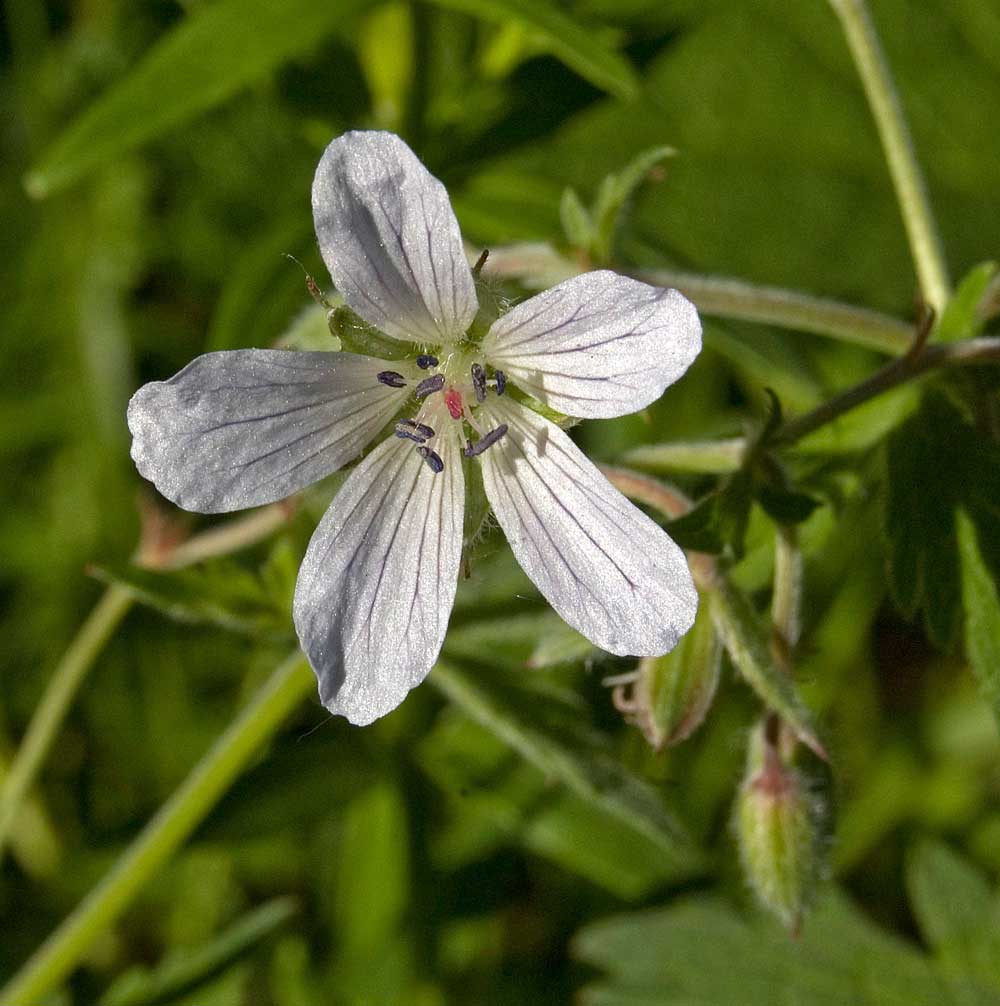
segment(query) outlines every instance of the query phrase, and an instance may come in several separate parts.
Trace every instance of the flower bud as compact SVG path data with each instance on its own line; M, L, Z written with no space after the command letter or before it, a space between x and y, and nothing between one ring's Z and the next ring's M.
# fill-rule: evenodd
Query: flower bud
M794 936L797 932L818 876L820 840L819 806L801 775L784 761L769 728L778 721L766 718L753 730L748 749L746 773L737 798L735 823L744 873L761 904L780 919Z
M677 744L689 737L703 721L714 698L719 678L722 648L706 603L701 602L694 626L673 650L664 656L642 658L629 696L620 687L615 694L616 705L643 733L655 750Z

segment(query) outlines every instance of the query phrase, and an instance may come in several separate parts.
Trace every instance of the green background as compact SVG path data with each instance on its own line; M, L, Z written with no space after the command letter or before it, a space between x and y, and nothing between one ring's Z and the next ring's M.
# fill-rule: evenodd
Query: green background
M995 445L996 369L956 387L859 413L790 470L821 503L802 529L806 581L796 679L832 754L832 769L809 777L825 815L820 888L798 941L760 913L741 875L731 816L747 738L761 705L728 664L706 723L686 743L656 755L614 709L601 679L632 666L581 647L538 599L497 536L476 557L451 623L443 670L386 719L363 731L330 719L309 692L267 748L113 923L103 926L52 1003L377 1004L651 1003L1000 1003L1000 745L991 713L966 665L953 509L981 507L984 552L1000 495ZM568 253L559 206L568 185L589 205L605 177L660 143L678 151L630 200L616 236L612 263L621 268L667 267L790 287L914 319L917 284L879 139L835 15L820 0L539 0L143 2L5 0L0 38L0 331L2 335L0 561L0 755L7 766L60 657L105 588L94 575L124 577L140 540L139 478L130 461L124 406L143 381L166 378L203 350L272 345L311 304L295 256L325 285L312 233L308 188L322 148L345 128L397 130L449 188L466 240L484 246L543 240ZM0 981L9 978L103 875L293 645L288 612L298 561L332 486L320 487L276 533L247 551L153 581L98 658L54 743L0 868ZM1000 11L992 0L871 0L910 123L954 277L997 254L1000 224ZM807 411L884 362L876 353L799 332L706 317L706 348L687 376L644 415L587 424L574 434L594 459L617 462L636 445L731 436L760 426L772 388L788 415ZM773 525L756 505L735 581L766 612L773 559ZM955 394L994 410L993 427L956 414ZM696 497L717 482L688 472L675 480ZM213 522L169 513L187 531Z

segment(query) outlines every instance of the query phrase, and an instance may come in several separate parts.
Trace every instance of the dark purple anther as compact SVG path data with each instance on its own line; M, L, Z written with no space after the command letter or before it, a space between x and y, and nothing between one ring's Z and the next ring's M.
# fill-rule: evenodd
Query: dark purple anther
M440 456L428 447L422 446L417 448L419 454L423 458L434 473L440 473L443 469L444 465Z
M402 425L412 428L417 433L426 439L436 436L434 429L424 424L408 419L401 419L397 421L397 426Z
M394 388L401 388L406 386L406 381L402 374L392 371L383 371L377 374L377 380L384 385Z
M445 382L445 378L443 374L436 374L420 381L416 388L415 392L416 398L424 398L433 393L439 391L443 388Z
M397 427L395 431L395 436L402 439L407 439L417 444L425 444L425 438L411 431Z
M463 450L463 454L467 457L474 457L479 455L498 442L505 436L508 430L507 424L502 424L487 433L479 441L474 444L470 441L467 441L467 445Z
M497 396L502 396L505 392L506 384L507 382L505 373L501 370L495 370L495 389Z
M421 369L426 369L437 366L439 362L438 358L432 355L426 354L421 354L416 359L416 365Z
M481 403L485 400L486 394L486 379L483 367L477 363L473 363L471 369L471 374L474 391L477 402Z

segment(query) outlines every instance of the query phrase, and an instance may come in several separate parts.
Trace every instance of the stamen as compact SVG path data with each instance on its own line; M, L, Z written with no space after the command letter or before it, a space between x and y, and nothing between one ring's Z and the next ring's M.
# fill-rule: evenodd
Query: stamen
M479 363L473 363L471 367L471 374L474 391L477 402L481 403L485 400L486 394L486 382L484 368Z
M418 452L435 474L442 471L444 466L441 458L436 452L425 446L417 447Z
M397 425L404 425L413 429L422 437L429 439L436 435L434 429L426 425L410 419L401 419L397 421Z
M437 366L439 362L438 358L429 354L420 354L416 359L416 365L421 369L426 369Z
M416 388L415 392L416 398L424 398L435 392L441 390L445 382L445 378L443 374L436 374L420 381Z
M406 381L402 374L389 370L378 373L377 380L384 385L394 388L401 388L406 386Z
M505 392L506 384L507 382L505 373L501 370L495 370L495 391L498 396L502 396Z
M407 439L417 444L425 444L425 438L407 430L396 427L395 436L402 439Z
M479 455L502 439L508 431L508 424L501 424L487 433L479 441L474 444L469 440L467 440L467 446L462 450L465 457L474 457Z

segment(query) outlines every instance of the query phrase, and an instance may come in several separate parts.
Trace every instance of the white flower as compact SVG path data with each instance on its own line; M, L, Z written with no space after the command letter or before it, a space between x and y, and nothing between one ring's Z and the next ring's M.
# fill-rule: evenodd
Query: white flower
M211 514L264 504L288 496L355 459L392 418L404 414L395 430L351 471L313 536L299 572L294 603L294 626L317 676L323 704L359 725L388 713L427 675L440 652L456 590L462 549L466 466L479 463L488 500L521 566L563 619L602 649L618 655L655 656L669 651L693 623L698 599L683 554L666 533L611 486L562 429L504 393L508 380L555 410L581 418L615 417L644 408L684 373L700 349L700 325L694 307L676 291L658 289L604 270L575 277L522 303L495 321L478 345L466 335L478 312L476 288L446 191L398 136L382 132L350 132L330 143L316 171L312 199L319 245L337 290L360 317L392 338L414 343L415 359L391 362L348 353L245 350L204 354L168 381L147 384L136 393L127 409L136 466L167 498L187 509Z

